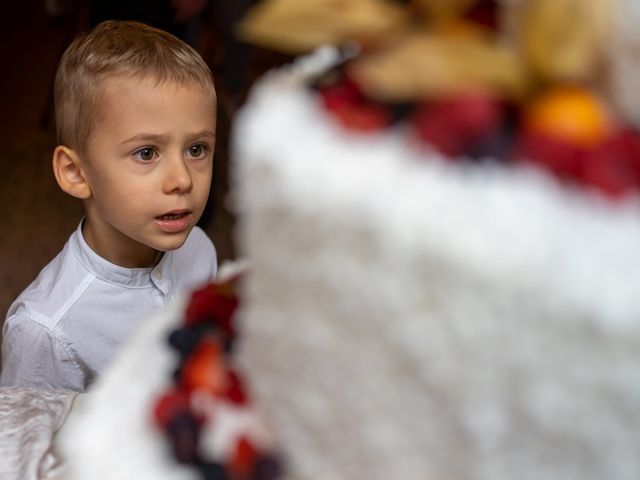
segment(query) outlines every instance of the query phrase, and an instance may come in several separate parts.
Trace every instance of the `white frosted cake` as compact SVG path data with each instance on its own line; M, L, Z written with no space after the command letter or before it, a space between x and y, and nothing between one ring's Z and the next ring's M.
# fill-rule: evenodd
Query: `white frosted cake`
M614 203L591 191L563 185L550 174L533 167L492 164L454 164L415 148L401 127L368 134L346 132L321 106L321 100L308 89L309 79L334 61L332 51L323 51L265 79L254 90L235 130L235 199L240 220L239 242L252 267L245 284L242 354L251 378L285 452L289 454L291 475L306 479L604 479L640 479L640 208L635 196Z

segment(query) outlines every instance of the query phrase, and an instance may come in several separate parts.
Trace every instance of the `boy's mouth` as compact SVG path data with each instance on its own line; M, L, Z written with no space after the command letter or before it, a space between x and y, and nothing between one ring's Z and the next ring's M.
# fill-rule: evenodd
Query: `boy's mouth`
M163 231L170 234L183 232L191 226L192 216L192 212L189 210L175 210L156 217L156 225Z
M191 213L187 210L182 211L171 212L156 217L156 219L165 221L178 220L183 218Z

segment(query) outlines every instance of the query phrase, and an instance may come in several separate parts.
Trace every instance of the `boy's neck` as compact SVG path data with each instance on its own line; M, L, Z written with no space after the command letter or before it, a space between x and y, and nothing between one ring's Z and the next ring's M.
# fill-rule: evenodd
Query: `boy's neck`
M156 250L138 243L131 239L118 235L109 235L110 232L97 232L94 224L91 224L89 218L85 218L83 222L81 232L85 241L94 252L107 261L118 266L125 268L151 268L157 265L163 256L164 252Z

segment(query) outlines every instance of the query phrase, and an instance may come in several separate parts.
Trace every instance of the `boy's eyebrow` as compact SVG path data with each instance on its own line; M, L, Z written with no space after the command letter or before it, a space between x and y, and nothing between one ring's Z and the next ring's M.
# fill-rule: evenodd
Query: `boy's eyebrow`
M156 143L163 142L167 138L165 135L148 133L143 133L136 135L125 140L120 143L124 144L133 143L135 142L144 141L158 142Z
M141 133L127 139L120 143L125 144L143 141L148 141L158 143L165 142L168 137L167 135L148 133ZM189 138L200 138L204 137L215 138L216 136L214 132L210 130L203 130L189 135Z
M189 136L192 138L199 138L206 137L215 138L216 136L215 132L214 132L210 130L203 130L201 131Z

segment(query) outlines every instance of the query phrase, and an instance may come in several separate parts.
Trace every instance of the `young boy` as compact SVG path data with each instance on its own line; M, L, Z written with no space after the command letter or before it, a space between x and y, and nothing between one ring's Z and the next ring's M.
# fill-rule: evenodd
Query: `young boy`
M55 80L56 117L59 143L53 154L53 171L62 190L83 201L86 215L61 252L10 307L3 331L3 365L0 384L84 391L111 360L118 346L148 314L175 297L213 279L216 273L216 252L210 240L196 225L207 201L211 180L216 124L216 97L210 70L196 51L168 33L135 22L107 21L73 42L62 57Z

